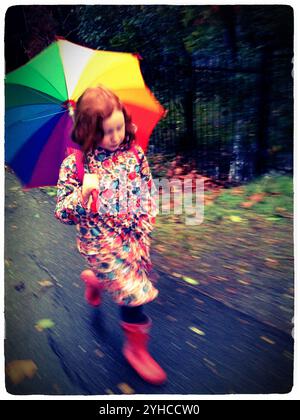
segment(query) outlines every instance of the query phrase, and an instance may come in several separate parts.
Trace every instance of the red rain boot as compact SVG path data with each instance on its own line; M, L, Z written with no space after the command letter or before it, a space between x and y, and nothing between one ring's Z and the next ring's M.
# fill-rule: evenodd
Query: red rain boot
M128 362L145 381L155 385L161 385L167 380L167 376L165 372L151 356L148 351L147 346L149 338L149 332L152 324L150 318L146 324L136 324L121 322L122 329L124 330L125 336L125 342L123 348L123 354Z
M93 306L99 306L101 303L101 298L100 294L103 287L96 276L92 270L88 269L82 272L80 278L85 282L86 288L85 293L85 297L88 303Z

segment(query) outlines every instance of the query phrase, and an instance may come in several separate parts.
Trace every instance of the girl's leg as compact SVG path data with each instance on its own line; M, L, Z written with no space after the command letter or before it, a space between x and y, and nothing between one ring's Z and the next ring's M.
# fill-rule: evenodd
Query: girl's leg
M132 307L128 306L121 306L120 309L121 320L126 323L141 324L145 323L148 321L148 317L143 313L143 306L141 305L139 306Z
M91 269L86 269L88 270L84 270L81 274L81 278L83 282L84 281L86 287L85 292L85 297L87 302L92 306L99 306L101 303L101 291L103 287L99 281L95 274Z
M152 321L143 312L143 306L130 307L126 306L121 306L121 318L122 320L121 325L125 335L125 342L123 348L123 354L127 361L144 380L155 385L161 385L166 381L167 377L166 373L164 371L152 357L148 351L149 332L150 332Z

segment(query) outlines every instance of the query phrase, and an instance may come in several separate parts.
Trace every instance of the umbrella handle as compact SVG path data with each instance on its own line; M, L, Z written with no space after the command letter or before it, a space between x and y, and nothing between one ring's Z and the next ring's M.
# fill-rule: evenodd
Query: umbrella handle
M91 205L91 211L93 212L97 212L97 204L99 195L99 191L97 189L93 189L91 192L92 198L93 199Z

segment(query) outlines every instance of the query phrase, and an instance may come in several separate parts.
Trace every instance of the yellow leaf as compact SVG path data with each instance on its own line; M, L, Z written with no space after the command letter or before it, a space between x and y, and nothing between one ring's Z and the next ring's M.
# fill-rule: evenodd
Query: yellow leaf
M6 369L6 373L7 375L10 379L12 383L16 385L23 381L26 377L31 379L35 374L38 368L37 367L35 363L31 360L16 360L7 364Z
M201 336L205 336L205 333L201 330L195 327L189 327L190 330Z
M181 278L186 282L193 285L198 285L199 283L198 281L188 277L184 276Z
M121 383L116 386L125 394L134 394L134 390L127 384L125 383Z
M229 218L232 222L236 222L240 223L238 222L243 222L243 219L241 217L232 215L233 216L229 216Z
M36 323L35 328L40 332L44 330L45 329L52 328L56 325L55 324L51 319L41 319Z

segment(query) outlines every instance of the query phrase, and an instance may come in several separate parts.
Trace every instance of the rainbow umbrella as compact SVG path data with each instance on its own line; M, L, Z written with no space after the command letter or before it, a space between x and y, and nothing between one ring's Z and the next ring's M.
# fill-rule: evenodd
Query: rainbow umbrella
M73 123L72 114L74 105L86 88L101 84L112 90L119 96L138 128L136 135L137 142L146 151L150 136L155 126L166 112L146 86L141 73L138 58L136 54L94 50L75 44L63 39L58 38L57 40L23 66L7 74L5 81L6 94L5 103L6 107L5 120L5 161L14 171L26 188L56 185L60 166L66 155L66 150L72 148L79 148L70 138Z

